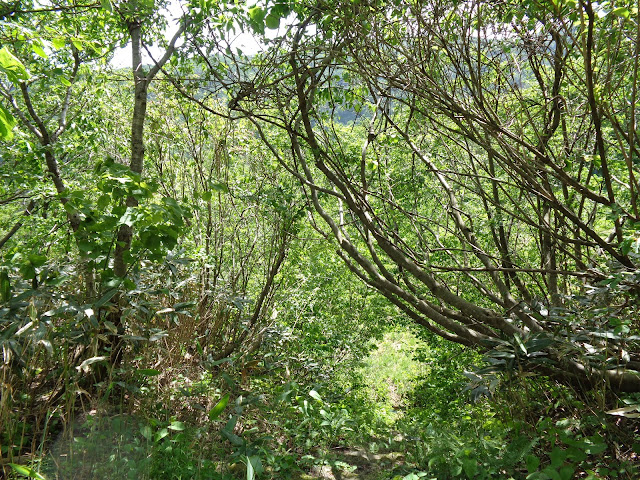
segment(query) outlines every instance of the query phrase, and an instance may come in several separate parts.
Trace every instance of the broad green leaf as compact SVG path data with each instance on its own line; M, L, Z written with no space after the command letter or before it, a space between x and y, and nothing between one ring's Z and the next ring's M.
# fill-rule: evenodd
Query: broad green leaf
M81 252L87 253L92 251L93 247L93 243L87 240L79 240L77 243L78 250Z
M43 255L33 254L29 254L28 257L29 260L34 267L37 268L41 266L46 262L47 258L47 257Z
M104 10L111 12L113 12L113 8L112 4L110 0L101 0L101 5Z
M628 8L624 7L621 6L611 11L612 14L621 18L628 19L630 16L630 12Z
M280 17L271 13L265 17L265 26L270 29L276 29L279 27L280 21Z
M171 430L177 431L181 431L185 430L186 427L185 426L182 422L176 421L174 421L167 427Z
M266 13L264 9L258 6L254 6L248 10L248 13L251 20L255 22L261 22L264 20Z
M527 455L526 459L525 459L527 471L530 473L537 471L540 464L540 460L537 456L533 455Z
M144 376L155 376L160 375L161 372L159 370L153 369L138 369L137 372L138 373Z
M561 479L564 480L570 480L574 477L575 469L573 466L567 465L561 468L558 473L559 473Z
M52 39L52 45L53 45L55 49L61 49L66 45L66 41L64 38L58 37Z
M229 401L230 396L231 395L227 394L221 398L217 404L212 408L208 415L210 420L213 421L218 418L225 408Z
M43 58L47 58L47 54L46 53L40 44L34 42L32 45L32 50L39 56Z
M477 470L477 461L471 458L467 458L462 460L463 468L464 472L467 476L469 478L474 478L476 474Z
M123 216L119 219L119 224L123 224L128 226L131 227L135 222L135 209L132 207L127 207L127 208Z
M566 458L566 451L561 449L555 446L549 454L551 461L551 467L556 468L562 465Z
M46 478L41 475L30 467L18 465L17 464L9 463L13 470L22 475L38 480L46 480Z
M0 51L0 71L4 72L12 83L17 84L30 78L30 76L25 67L18 58L17 58L4 46Z
M309 397L310 396L319 402L321 402L323 401L321 397L317 391L313 390L312 389L309 393Z
M12 141L13 137L13 133L12 131L16 124L17 123L15 119L12 114L1 105L0 106L0 140Z
M97 207L101 209L104 209L110 204L111 198L109 195L102 195L98 198L97 203Z
M217 192L225 193L229 193L229 189L227 185L223 183L211 183L210 188L211 186L211 189Z
M140 432L142 435L146 440L150 441L152 437L152 431L149 425L145 425L141 427Z

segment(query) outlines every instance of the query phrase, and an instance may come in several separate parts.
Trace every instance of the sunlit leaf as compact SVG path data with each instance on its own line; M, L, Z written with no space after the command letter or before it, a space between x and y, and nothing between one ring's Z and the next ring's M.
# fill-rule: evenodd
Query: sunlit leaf
M186 427L185 426L182 422L176 421L174 421L167 427L171 430L177 431L181 431L185 430Z
M39 56L43 58L47 58L47 54L46 53L40 44L34 42L31 47L34 52L35 53Z
M617 416L621 416L629 418L640 418L640 413L631 413L640 411L640 405L634 405L632 406L619 408L607 411L606 412L607 414Z
M251 461L249 457L246 457L247 473L246 471L247 476L247 480L254 480L255 472L254 474L254 469Z
M314 390L312 390L309 392L309 396L310 396L319 402L322 402L322 399L318 392Z
M38 480L46 480L46 478L41 475L30 467L9 463L9 467L10 466L18 473L25 476Z
M88 371L88 367L93 364L107 360L109 358L106 356L96 356L88 359L87 359L80 364L76 369L86 371Z
M228 404L230 396L231 395L227 394L218 401L218 402L211 410L208 415L210 420L213 421L218 418Z
M15 126L17 122L11 113L0 104L0 139L2 140L9 141L13 139L13 133L12 131Z
M622 6L612 10L611 13L612 14L621 18L628 19L630 16L630 12L628 8L626 7L622 7Z
M30 76L22 62L17 58L4 46L0 51L0 71L5 73L11 82L16 84L22 81L29 80Z

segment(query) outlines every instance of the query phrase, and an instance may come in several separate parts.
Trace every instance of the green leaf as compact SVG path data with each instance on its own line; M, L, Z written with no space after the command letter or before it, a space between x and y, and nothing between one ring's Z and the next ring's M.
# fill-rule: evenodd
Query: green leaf
M92 246L93 246L91 242L87 240L79 240L77 243L78 250L85 253L92 251Z
M72 84L66 77L62 76L60 76L59 79L61 83L65 86L70 87Z
M108 321L104 321L104 325L111 333L116 334L118 333L118 329L117 328L113 322L106 320Z
M99 209L104 209L110 204L111 198L109 195L102 194L98 199L96 204Z
M254 473L254 469L251 461L249 457L247 455L246 459L247 471L247 480L254 480L255 475Z
M238 436L225 429L224 429L220 431L221 435L229 441L232 445L237 446L242 446L244 443L242 439Z
M264 34L264 29L265 27L264 22L266 11L262 8L258 6L254 6L248 10L248 13L251 27L259 34Z
M0 140L11 141L13 138L13 133L12 131L15 126L17 122L11 113L0 104Z
M104 10L111 12L113 12L113 8L112 4L110 0L101 0L101 5Z
M0 71L4 72L12 83L17 84L30 78L30 76L26 69L19 59L14 56L5 46L0 51Z
M568 465L563 467L559 470L560 479L564 480L570 480L574 477L575 469L573 466Z
M259 475L264 472L264 468L261 461L260 457L256 455L253 455L249 457L249 462L253 468L254 472L255 475Z
M173 421L168 427L168 429L176 431L181 431L185 430L186 427L185 426L182 422L177 421Z
M280 17L271 13L265 17L265 26L270 29L275 29L279 28L280 21Z
M515 341L518 346L522 351L526 356L528 354L527 349L522 340L518 334L515 334L514 337Z
M256 5L248 10L248 13L251 20L255 22L261 22L264 20L266 13L264 9Z
M66 40L65 39L61 37L56 37L58 38L53 38L52 43L55 49L59 49L63 48L66 44Z
M533 455L527 455L525 462L526 462L526 467L528 472L531 473L536 472L540 464L540 460L537 456Z
M169 435L168 429L164 428L157 432L155 436L155 441L157 442L165 437Z
M218 418L225 408L229 401L230 396L231 395L227 394L221 398L217 404L212 408L208 415L210 420L213 421Z
M137 372L138 373L144 376L155 376L160 375L161 372L159 370L153 369L138 369Z
M553 468L554 467L548 466L540 473L543 473L547 475L551 480L562 480L562 478L558 472Z
M628 8L624 7L618 7L611 11L612 14L621 18L628 19L630 16L630 12Z
M34 42L32 45L32 50L39 56L43 58L47 58L48 57L46 53L40 44Z
M146 440L150 441L152 437L152 431L149 425L145 425L141 427L140 432L142 435Z
M114 295L118 292L118 288L112 288L112 289L106 292L94 305L94 306L96 310L100 308L108 302L109 302Z
M476 474L477 470L477 461L474 459L463 459L462 462L463 469L468 478L474 478Z
M227 185L223 183L211 183L210 186L211 189L217 192L225 193L229 193L229 189Z
M51 342L49 340L43 339L38 342L38 343L44 346L44 347L50 355L53 355L54 353L53 347Z
M41 266L46 262L47 258L46 256L42 255L33 254L29 254L28 257L29 260L33 266L33 267L37 268Z
M9 277L8 273L3 269L0 273L0 297L3 302L8 302L11 297L11 286Z
M561 449L555 446L549 454L551 461L551 467L556 468L563 464L566 458L566 451Z
M32 478L38 480L46 480L44 477L30 467L18 465L17 464L9 463L9 464L16 472L29 478Z
M310 396L319 402L323 403L322 402L322 399L318 392L314 390L312 390L309 392L309 396Z
M124 214L120 219L119 224L123 224L129 226L129 227L133 226L133 225L135 221L135 209L132 207L127 207L127 208Z

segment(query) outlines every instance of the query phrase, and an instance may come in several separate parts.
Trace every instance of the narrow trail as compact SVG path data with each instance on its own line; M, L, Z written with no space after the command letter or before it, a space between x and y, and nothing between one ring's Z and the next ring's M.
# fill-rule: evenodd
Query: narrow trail
M381 474L386 473L390 474L396 469L404 465L403 453L398 452L372 453L360 448L339 450L335 454L335 460L325 465L315 467L307 474L300 475L300 480L376 480L388 477L381 477Z
M306 475L300 476L301 480L380 480L384 478L393 478L394 470L399 469L405 465L403 452L394 451L373 453L364 448L342 448L334 450L335 460L325 465L315 467ZM403 403L403 398L392 378L387 378L385 383L388 390L388 398L393 408L399 408ZM394 345L396 350L400 349Z
M405 465L404 456L401 452L395 451L373 453L364 448L340 448L333 451L335 459L327 464L315 467L306 475L301 476L299 480L380 480L384 478L393 478L395 470ZM394 408L398 408L404 403L396 385L392 379L388 378L386 382L389 400Z

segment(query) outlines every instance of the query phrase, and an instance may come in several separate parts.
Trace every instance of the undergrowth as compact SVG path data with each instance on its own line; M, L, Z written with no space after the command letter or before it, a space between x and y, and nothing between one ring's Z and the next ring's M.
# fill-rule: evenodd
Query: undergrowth
M8 478L82 479L245 479L328 478L321 472L332 471L368 479L505 479L548 480L637 478L638 434L632 419L612 417L601 411L585 410L585 403L569 390L547 379L513 378L494 386L493 396L472 399L467 371L481 361L480 357L414 334L401 326L389 330L368 356L333 372L329 380L297 382L291 374L291 366L284 351L257 352L251 357L237 357L206 368L185 350L175 359L164 359L164 370L150 368L152 355L132 357L128 367L114 373L101 388L101 400L90 403L66 425L61 411L53 411L47 422L57 426L39 447L38 454L13 465ZM359 467L348 455L365 452L377 466Z

